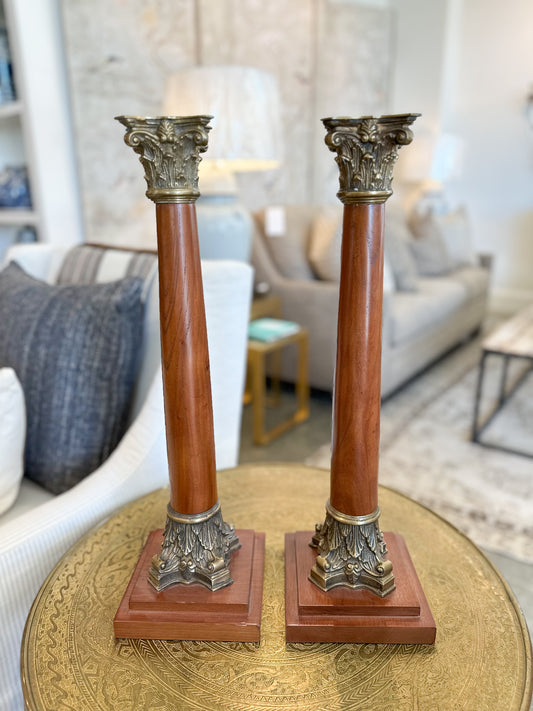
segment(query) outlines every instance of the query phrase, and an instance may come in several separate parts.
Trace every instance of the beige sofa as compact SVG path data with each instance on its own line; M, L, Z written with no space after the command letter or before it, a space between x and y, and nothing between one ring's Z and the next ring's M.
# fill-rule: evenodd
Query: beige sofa
M395 283L386 285L383 312L382 397L387 396L441 355L479 329L485 316L489 284L489 259L469 258L470 265L458 266L449 260L443 269L447 273L436 276L421 275L411 249L410 240L416 241L415 249L431 247L430 241L423 235L415 239L397 208L386 212L386 260L398 262L392 266L402 269L396 243L400 235L404 259L405 246L409 254L411 272L407 285ZM317 278L316 266L309 262L322 210L303 205L284 206L283 231L277 225L274 236L269 235L268 216L264 210L255 214L255 232L252 255L256 284L268 284L272 293L281 296L283 317L307 327L310 333L309 370L310 386L332 391L335 353L338 298L338 281ZM293 383L296 370L295 355L287 351L282 372L284 379ZM340 237L338 233L330 247L338 250ZM435 266L428 268L422 263L422 272L440 271Z

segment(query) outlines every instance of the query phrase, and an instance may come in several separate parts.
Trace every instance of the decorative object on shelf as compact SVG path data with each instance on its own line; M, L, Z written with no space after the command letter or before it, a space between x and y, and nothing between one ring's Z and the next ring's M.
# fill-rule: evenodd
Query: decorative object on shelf
M0 104L7 103L16 100L16 94L13 79L11 59L7 31L5 27L0 27Z
M37 241L37 235L35 230L32 226L26 225L17 231L16 240L17 243L33 243Z
M161 344L166 431L170 482L170 500L163 540L156 531L149 539L115 618L115 636L162 638L246 640L259 640L261 600L251 594L252 587L262 584L264 545L264 536L250 531L237 532L222 519L217 490L209 361L195 205L198 195L198 165L207 147L210 116L203 116L144 118L121 116L116 119L126 127L125 142L137 153L144 168L148 188L146 195L156 203L159 267ZM234 554L235 567L241 578L235 590L218 597L213 593L232 584L229 563ZM183 586L196 583L206 587L210 593L183 590ZM218 618L206 627L203 618L218 610ZM246 604L243 611L243 589Z
M27 168L24 166L6 166L0 173L0 207L7 208L12 208L31 207L31 200Z
M318 524L310 545L316 550L315 561L307 546L308 538L306 533L287 534L286 577L299 580L296 588L288 587L288 595L297 595L297 620L287 618L287 641L434 642L435 625L403 539L395 533L383 534L379 527L378 484L383 276L384 203L391 194L392 174L399 148L412 140L411 126L418 114L394 116L324 119L327 146L335 153L340 172L340 189L337 194L344 206L337 344L333 407L333 427L330 494L324 523ZM395 580L392 562L387 557L387 544L393 552L392 559L398 575ZM308 579L301 574L309 561L313 562ZM292 597L287 603L287 610L295 609Z
M164 109L166 115L183 115L212 114L214 131L200 174L202 182L202 196L198 203L198 219L201 255L207 258L228 258L249 261L252 241L253 225L249 212L239 200L235 173L273 170L279 166L281 155L281 125L279 93L275 76L255 68L236 66L195 66L171 75L167 81Z

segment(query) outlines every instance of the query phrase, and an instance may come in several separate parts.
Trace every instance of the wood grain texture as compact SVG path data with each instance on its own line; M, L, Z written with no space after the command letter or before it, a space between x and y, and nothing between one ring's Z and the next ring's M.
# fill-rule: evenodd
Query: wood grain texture
M196 514L210 509L217 501L216 467L211 389L207 335L195 207L193 203L175 204L156 204L159 271L161 346L166 432L170 483L170 502L173 509L181 514Z
M383 599L364 590L335 589L324 593L308 579L308 571L312 567L316 553L307 545L312 532L298 532L285 535L285 592L286 642L339 642L374 643L433 644L436 636L436 625L402 536L394 533L385 533L385 540L394 560L397 589Z
M331 503L337 510L350 515L367 515L377 508L380 415L383 255L384 204L347 204L344 208L336 363L333 410L331 481Z
M231 558L231 573L234 583L213 593L199 584L173 586L158 594L147 581L152 556L161 549L162 530L151 531L116 614L113 623L115 637L134 639L169 639L225 641L260 641L260 631L265 549L265 534L246 529L236 531L242 546Z

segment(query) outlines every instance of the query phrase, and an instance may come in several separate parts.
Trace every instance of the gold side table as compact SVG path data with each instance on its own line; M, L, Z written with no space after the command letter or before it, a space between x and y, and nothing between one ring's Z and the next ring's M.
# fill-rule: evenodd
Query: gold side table
M253 412L253 440L255 444L262 445L267 444L294 426L308 419L309 415L308 353L308 330L300 326L299 331L291 335L268 342L249 340L247 352L250 389ZM272 353L276 358L275 364L273 390L275 398L273 404L278 404L280 400L280 388L279 379L281 350L294 343L298 348L298 362L297 379L295 384L297 404L295 411L287 418L267 431L265 424L267 400L266 389L266 357Z
M112 619L149 530L162 526L168 491L162 489L127 505L100 526L87 534L64 556L42 586L29 615L22 646L22 680L27 709L34 711L91 711L192 710L229 711L281 710L342 711L528 711L531 697L531 646L524 619L509 588L485 556L464 536L438 516L404 496L382 487L379 495L383 506L382 527L404 535L437 623L436 646L329 644L284 644L284 531L313 529L315 512L329 490L329 472L300 465L253 465L223 472L219 478L220 498L227 516L241 528L261 528L267 534L261 643L114 640Z

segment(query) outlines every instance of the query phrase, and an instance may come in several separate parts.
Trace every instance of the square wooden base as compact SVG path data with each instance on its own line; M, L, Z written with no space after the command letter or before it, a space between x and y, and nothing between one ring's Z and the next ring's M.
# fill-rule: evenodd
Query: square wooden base
M285 535L286 611L286 642L327 642L431 644L435 641L436 629L434 620L403 538L398 534L388 532L384 534L389 558L392 562L396 585L396 589L383 599L367 590L354 590L338 587L325 593L307 578L316 558L316 551L309 546L313 532L297 532Z
M114 635L118 638L167 639L217 641L259 641L264 568L265 535L251 530L236 530L241 546L231 557L230 568L233 584L214 592L197 583L189 585L176 584L158 593L148 581L148 574L153 556L161 551L162 529L150 533L114 619Z

